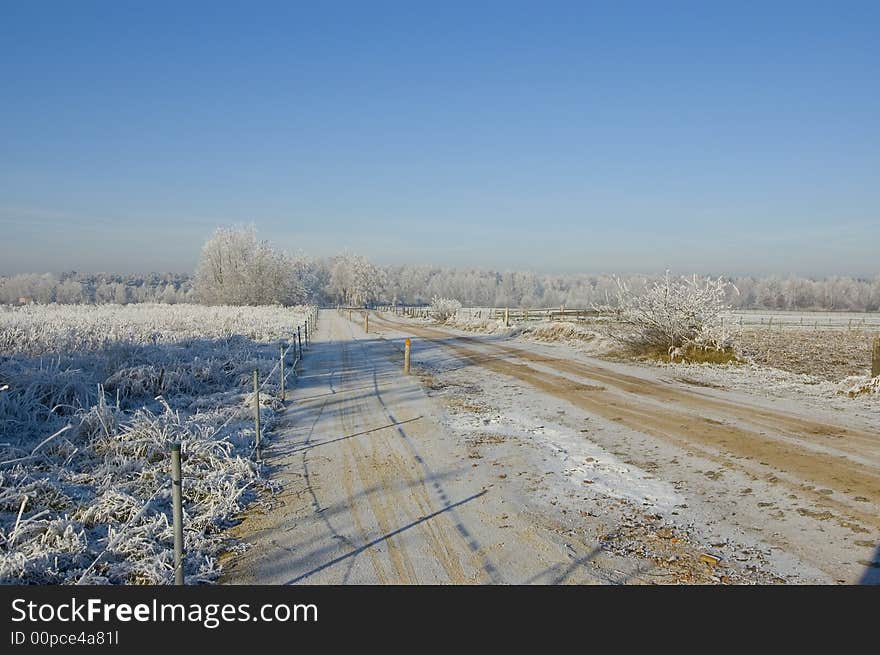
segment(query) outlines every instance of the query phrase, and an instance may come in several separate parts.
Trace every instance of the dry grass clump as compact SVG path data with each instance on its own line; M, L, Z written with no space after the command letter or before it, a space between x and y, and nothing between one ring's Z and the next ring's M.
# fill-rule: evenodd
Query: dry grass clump
M542 322L534 324L524 324L518 329L518 333L540 341L555 342L578 341L590 342L597 338L596 332L571 322L555 321L557 322Z
M860 378L850 378L844 381L840 386L847 387L842 392L852 398L863 396L875 395L880 395L880 376L868 379Z
M704 348L693 345L671 350L656 346L632 346L610 352L609 356L616 359L632 359L655 362L693 364L717 364L721 365L743 363L732 346L724 349Z

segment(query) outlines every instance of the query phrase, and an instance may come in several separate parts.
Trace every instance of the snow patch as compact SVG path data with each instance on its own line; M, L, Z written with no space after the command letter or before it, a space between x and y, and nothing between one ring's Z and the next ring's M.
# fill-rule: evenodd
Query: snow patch
M639 467L624 462L592 441L585 435L558 423L548 422L535 425L536 420L511 408L504 408L492 413L473 411L452 414L447 420L447 426L463 435L492 435L501 440L512 437L533 443L550 451L552 465L565 475L567 479L590 495L628 501L656 513L666 513L684 501L671 484L655 479ZM496 396L492 396L491 401L501 400Z

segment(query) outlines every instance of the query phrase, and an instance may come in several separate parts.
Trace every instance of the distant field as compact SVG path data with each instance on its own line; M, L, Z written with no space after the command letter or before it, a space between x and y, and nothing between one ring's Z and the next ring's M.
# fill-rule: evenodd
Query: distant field
M817 311L741 310L726 313L734 323L749 326L779 327L783 329L818 329L822 330L851 329L880 330L880 312L839 312Z

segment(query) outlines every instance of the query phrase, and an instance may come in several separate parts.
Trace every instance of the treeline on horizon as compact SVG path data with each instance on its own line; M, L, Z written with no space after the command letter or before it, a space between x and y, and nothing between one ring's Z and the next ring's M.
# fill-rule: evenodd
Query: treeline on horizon
M0 304L53 303L65 304L198 303L213 305L319 304L361 306L376 304L426 305L435 297L455 299L465 306L543 308L552 307L587 308L614 303L620 283L636 294L661 276L629 276L574 274L559 275L423 266L377 266L364 257L347 252L328 258L313 258L301 253L292 256L273 247L269 241L258 239L254 226L219 227L204 245L195 274L153 273L142 275L121 275L102 273L22 274L0 277ZM732 277L727 292L729 305L736 309L880 311L880 273L871 280L838 275L817 280L798 276Z
M285 299L263 298L252 301L231 299L229 304L295 304L306 303L363 305L369 303L427 304L435 296L458 299L464 306L555 307L586 308L612 301L618 280L636 290L660 276L625 276L576 274L558 275L420 266L376 266L369 273L379 278L365 284L355 281L346 286L339 283L340 271L334 284L333 266L347 259L361 259L343 255L338 258L315 260L300 269L295 292ZM0 277L0 304L14 304L21 302L72 304L187 303L202 302L195 286L195 276L176 273L123 274L65 272L60 274L22 274ZM880 311L880 279L879 275L871 280L840 276L817 279L794 276L742 276L728 278L736 288L728 291L728 302L736 309L860 311ZM220 304L223 300L207 300L207 304ZM358 266L354 266L351 277L356 278Z

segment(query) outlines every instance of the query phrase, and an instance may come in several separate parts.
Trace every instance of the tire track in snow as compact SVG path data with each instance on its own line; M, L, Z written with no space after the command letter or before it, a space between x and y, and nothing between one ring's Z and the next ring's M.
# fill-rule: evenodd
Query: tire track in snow
M397 431L410 451L411 455L423 470L424 475L418 479L427 487L429 479L445 510L451 511L455 530L458 534L483 573L484 580L492 584L503 584L504 581L498 570L488 557L488 553L479 544L465 526L459 514L455 511L454 506L439 481L438 476L430 469L410 438L400 426L398 420L382 397L378 380L378 373L375 365L371 363L374 396L381 406L389 421L396 426ZM353 326L349 323L351 338L362 350L366 354L365 346L354 332ZM456 550L447 543L447 551L452 553Z
M766 463L780 473L778 481L800 494L808 496L815 505L832 510L847 517L835 516L837 522L855 532L866 531L862 524L880 527L880 519L875 514L809 488L811 483L829 487L848 497L868 499L876 503L880 497L880 476L875 469L843 457L808 451L789 443L782 443L765 434L756 433L741 427L712 424L693 414L645 403L635 404L625 396L604 393L589 385L579 384L565 377L539 371L525 364L507 360L509 356L528 358L529 353L516 348L486 343L470 337L461 337L439 330L379 318L375 321L396 330L404 328L456 353L473 364L518 379L608 420L617 422L633 430L670 441L688 450L695 450L729 468L738 468L760 477L766 475L753 462ZM461 345L462 340L503 356L497 357L469 346ZM754 461L748 462L727 455L731 452ZM641 379L642 388L651 383ZM544 363L554 359L542 356Z
M403 456L397 449L398 440L392 440L383 429L375 440L381 441L387 459L382 463L382 482L388 495L396 498L398 508L406 512L409 518L414 522L420 521L425 516L437 514L438 510L431 503L427 488L427 482L424 476L414 477L409 471ZM447 538L444 530L437 525L449 519L438 517L436 521L421 521L418 526L437 560L453 584L464 584L470 582L464 572L455 548ZM399 433L405 434L395 416L390 413L382 400L375 366L368 357L364 345L352 330L351 339L361 350L364 362L370 362L373 379L371 399L377 402L379 408L387 417L390 423L389 427L397 427ZM395 479L406 480L408 493L405 500L388 481ZM418 461L422 459L410 444L411 454ZM374 457L378 456L377 444L374 440ZM416 506L417 512L410 511L413 502Z

